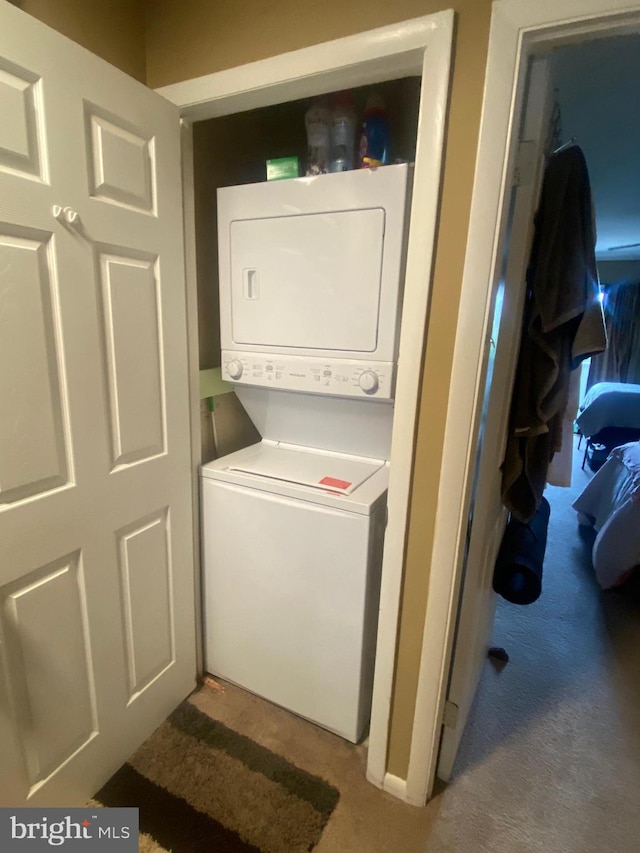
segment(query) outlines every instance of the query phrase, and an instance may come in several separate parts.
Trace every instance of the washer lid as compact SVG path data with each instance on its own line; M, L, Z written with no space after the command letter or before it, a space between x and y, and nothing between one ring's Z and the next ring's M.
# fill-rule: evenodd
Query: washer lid
M373 505L387 488L388 466L385 460L349 456L312 449L263 441L257 444L213 461L201 467L202 478L233 482L262 490L361 512L369 513Z
M227 472L266 478L318 490L323 492L330 491L341 494L349 495L384 465L384 461L365 458L356 459L309 450L292 449L261 443L253 454L245 454L243 458L229 464L226 468Z

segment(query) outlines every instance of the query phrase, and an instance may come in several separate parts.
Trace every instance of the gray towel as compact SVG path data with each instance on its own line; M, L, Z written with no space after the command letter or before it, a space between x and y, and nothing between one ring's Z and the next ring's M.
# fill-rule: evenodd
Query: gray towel
M541 500L551 459L562 445L562 420L567 403L570 371L578 367L582 360L607 348L595 258L595 232L588 172L582 151L575 146L551 156L545 171L539 207L535 218L535 232L527 277L527 292L519 357L510 414L508 441L503 466L502 493L504 505L521 521L526 522L532 518Z

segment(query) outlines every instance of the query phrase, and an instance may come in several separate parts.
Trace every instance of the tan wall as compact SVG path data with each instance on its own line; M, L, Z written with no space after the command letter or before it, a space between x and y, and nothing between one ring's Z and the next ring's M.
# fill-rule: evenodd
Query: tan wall
M490 0L395 0L352 0L348 3L329 0L304 4L290 0L281 0L277 5L257 3L253 0L219 0L215 4L202 0L149 0L147 24L147 77L149 85L157 87L383 25L453 7L458 15L441 210L435 260L435 271L423 376L409 534L391 728L389 772L406 779L423 628L447 401L467 231L481 103L491 4Z
M455 4L457 27L440 218L436 246L435 264L417 434L410 518L389 756L389 772L404 779L407 775L430 564L448 395L467 234L484 79L491 5L490 0L470 0Z
M146 77L145 66L144 0L16 0L15 5L137 79L144 82Z

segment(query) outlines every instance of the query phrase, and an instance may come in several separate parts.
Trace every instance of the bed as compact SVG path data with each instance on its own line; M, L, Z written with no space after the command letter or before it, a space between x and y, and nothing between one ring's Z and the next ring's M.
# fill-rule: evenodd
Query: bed
M586 437L586 446L582 466L588 461L592 470L597 470L599 461L603 462L614 447L640 439L640 384L603 382L595 385L588 391L580 408L576 423L582 436Z
M604 464L594 476L573 504L578 514L579 524L593 526L597 533L592 552L593 563L597 581L603 589L614 587L626 581L634 569L640 565L640 441L635 441L614 449Z

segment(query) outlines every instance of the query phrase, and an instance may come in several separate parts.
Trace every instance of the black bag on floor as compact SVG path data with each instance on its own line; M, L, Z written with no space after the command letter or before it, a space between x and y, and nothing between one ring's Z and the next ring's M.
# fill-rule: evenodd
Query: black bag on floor
M529 524L524 524L512 516L506 528L501 544L495 566L493 581L493 589L511 603L523 605L533 603L540 596L542 582L543 564L546 546L548 525L550 514L550 505L544 497Z

